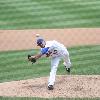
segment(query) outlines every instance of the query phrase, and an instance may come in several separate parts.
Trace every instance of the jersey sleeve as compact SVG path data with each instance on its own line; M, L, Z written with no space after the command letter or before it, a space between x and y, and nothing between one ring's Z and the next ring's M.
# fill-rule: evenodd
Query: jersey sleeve
M41 48L41 54L46 54L48 52L49 48L50 47L45 47L47 48Z

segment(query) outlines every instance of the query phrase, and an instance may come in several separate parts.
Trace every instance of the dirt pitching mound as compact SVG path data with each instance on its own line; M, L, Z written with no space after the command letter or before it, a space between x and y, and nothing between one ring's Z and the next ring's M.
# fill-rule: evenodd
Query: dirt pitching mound
M47 85L48 77L45 77L33 79L24 80L16 81L1 83L0 84L0 96L22 97L35 97L50 98L59 97L72 98L79 97L81 98L86 97L91 98L96 97L100 97L100 75L88 75L90 76L82 75L68 75L64 76L57 76L56 78L55 87L54 85L54 90L49 90L47 89Z

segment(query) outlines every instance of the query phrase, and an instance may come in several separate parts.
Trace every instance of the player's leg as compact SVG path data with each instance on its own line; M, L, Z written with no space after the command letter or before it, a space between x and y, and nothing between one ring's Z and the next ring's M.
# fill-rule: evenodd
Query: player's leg
M71 64L70 59L68 55L65 55L63 59L64 59L64 63L63 63L65 67L66 65L66 68L70 68L71 66Z
M71 61L70 60L68 51L64 53L63 56L64 63L63 63L66 68L66 72L67 70L70 74Z
M60 59L59 57L54 57L56 58L52 58L51 61L51 70L49 80L48 82L48 89L51 90L53 89L53 86L55 81L56 73ZM49 88L50 87L51 85L51 88Z

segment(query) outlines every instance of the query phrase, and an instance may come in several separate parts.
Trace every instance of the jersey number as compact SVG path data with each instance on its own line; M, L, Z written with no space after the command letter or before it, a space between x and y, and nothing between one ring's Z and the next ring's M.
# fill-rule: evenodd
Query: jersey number
M54 49L53 54L57 54L57 50L55 50Z

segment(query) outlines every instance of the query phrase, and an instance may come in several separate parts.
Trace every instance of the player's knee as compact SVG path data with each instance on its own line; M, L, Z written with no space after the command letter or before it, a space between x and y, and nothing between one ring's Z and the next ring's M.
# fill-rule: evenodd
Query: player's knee
M71 62L67 62L66 64L65 62L63 63L64 65L65 66L69 68L71 67Z

